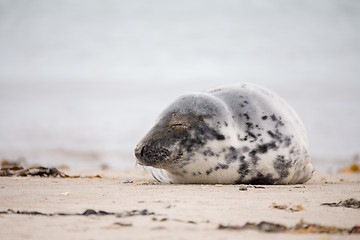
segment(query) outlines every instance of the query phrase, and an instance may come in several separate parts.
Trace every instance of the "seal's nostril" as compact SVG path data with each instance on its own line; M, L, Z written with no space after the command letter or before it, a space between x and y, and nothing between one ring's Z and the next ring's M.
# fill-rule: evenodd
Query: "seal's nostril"
M146 147L141 147L140 154L141 157L145 156L144 155L144 148Z
M139 160L143 155L143 148L145 147L142 146L140 146L136 148L135 151L135 155Z
M146 150L147 152L146 146L140 146L136 148L135 151L135 155L137 159L141 160L145 160L147 154Z

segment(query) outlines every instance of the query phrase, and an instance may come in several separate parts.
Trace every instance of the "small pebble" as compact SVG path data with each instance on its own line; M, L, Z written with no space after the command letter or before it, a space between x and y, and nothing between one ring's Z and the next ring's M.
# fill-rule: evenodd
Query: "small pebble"
M128 227L132 226L132 223L127 223L115 222L114 225Z
M247 191L247 186L240 186L239 189L241 191Z

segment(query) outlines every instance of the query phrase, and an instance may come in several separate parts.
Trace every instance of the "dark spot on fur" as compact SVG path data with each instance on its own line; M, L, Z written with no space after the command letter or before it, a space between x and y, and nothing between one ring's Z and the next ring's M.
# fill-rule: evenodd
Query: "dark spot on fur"
M265 175L261 174L263 173L258 173L256 177L254 177L251 179L243 183L247 184L262 185L268 185L275 184L277 181L277 179L274 179L272 174L269 173Z
M206 171L206 175L208 175L212 173L213 171L213 169L211 167L210 169Z
M246 119L247 120L251 119L250 118L248 114L246 113L245 112L244 116Z
M181 161L176 162L179 169L180 167L180 169L187 165L191 163L190 159L193 157L193 153L189 153L189 156L185 158L182 158Z
M292 154L295 152L294 146L293 149L292 147L289 153Z
M195 131L195 134L191 134L187 131L179 133L181 136L180 145L187 150L186 151L187 153L192 152L203 146L207 143L207 141L216 139L217 140L225 140L225 136L220 133L215 129L209 127L206 123L200 122L199 123L196 127L195 127L191 129Z
M253 142L257 140L257 136L255 136L252 132L248 131L247 132L248 136L253 138L254 139L249 142Z
M224 140L225 139L224 135L218 134L217 136L216 134L216 139L219 140Z
M268 146L265 144L261 145L259 145L257 149L258 149L259 153L263 153L262 154L267 152L268 150Z
M273 138L276 138L276 135L270 130L266 132Z
M240 164L238 170L239 171L237 171L240 176L238 180L237 179L236 183L242 183L242 179L248 174L250 170L249 169L249 165L245 160L245 156L240 156Z
M272 142L264 144L258 145L256 149L257 152L261 154L262 154L269 152L267 151L271 149L275 149L277 148L276 143L277 142L272 141Z
M238 134L237 136L239 141L247 141L248 139L246 135L244 138L240 138L242 137Z
M204 157L205 156L214 156L214 152L209 148L207 149L203 152Z
M282 135L276 128L275 133L269 130L267 133L274 139L280 142L281 144L282 140Z
M257 162L260 160L259 157L256 156L257 152L258 154L257 150L253 150L249 152L249 157L251 158L251 162L255 165L257 165Z
M292 162L288 160L286 160L284 156L280 155L279 154L275 160L273 165L275 169L278 173L281 179L282 178L286 178L289 174L288 169L292 166Z
M237 150L233 147L231 146L229 149L229 153L228 153L225 155L225 159L228 164L236 160L238 156L238 154Z
M285 137L284 142L285 140L285 146L287 147L291 145L291 138L289 137Z
M279 125L281 126L285 125L280 116L278 119L274 114L270 116L273 121L277 122L276 125L277 128Z
M227 169L230 167L226 164L218 163L215 168L215 172L216 171L220 169Z
M285 143L283 144L287 147L291 145L291 137L287 136L284 137L281 132L277 129L276 128L275 132L271 131L266 132L276 141L280 143Z
M265 114L263 117L262 115L262 120L266 120L268 118Z
M238 184L243 183L243 178L247 176L248 175L250 171L249 167L249 163L245 161L245 156L241 156L240 159L240 163L239 168L237 172L239 173L239 179L234 183Z
M225 126L228 126L228 124L225 120L224 122Z

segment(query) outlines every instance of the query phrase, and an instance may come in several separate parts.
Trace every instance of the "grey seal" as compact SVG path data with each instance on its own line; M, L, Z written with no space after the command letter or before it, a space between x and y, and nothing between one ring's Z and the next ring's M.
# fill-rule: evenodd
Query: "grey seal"
M152 174L158 181L172 183L235 184L299 184L308 181L311 177L314 170L310 162L310 156L308 148L308 141L304 126L299 117L291 107L286 102L273 92L260 86L246 83L222 86L200 92L188 94L180 97L161 113L155 124L135 148L135 154L138 164L151 167Z

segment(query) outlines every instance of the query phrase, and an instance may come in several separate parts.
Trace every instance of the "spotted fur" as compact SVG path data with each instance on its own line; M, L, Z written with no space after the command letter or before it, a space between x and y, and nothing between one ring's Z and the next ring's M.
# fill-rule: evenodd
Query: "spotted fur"
M173 183L193 183L254 184L292 184L303 183L310 179L313 172L308 149L308 141L304 127L299 117L287 103L271 91L256 85L242 83L237 85L225 86L207 90L203 92L185 95L179 98L166 109L160 116L154 126L134 150L139 164L152 167L153 176L159 181Z

